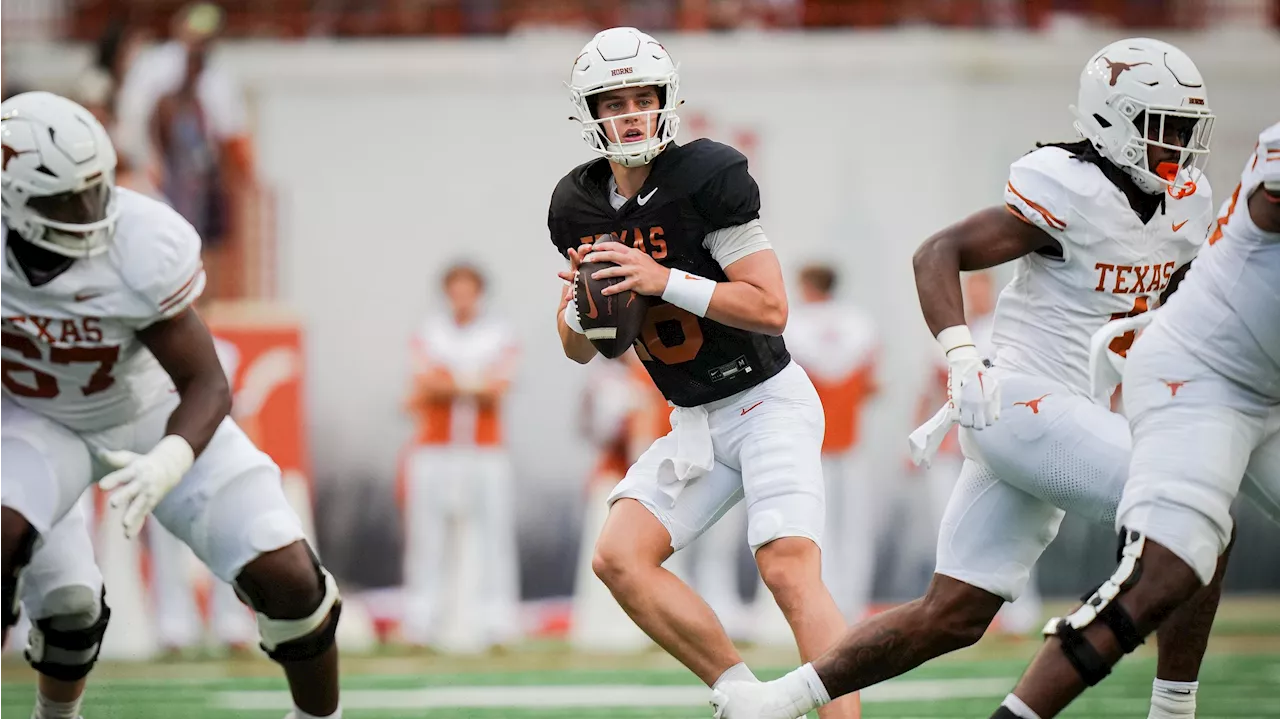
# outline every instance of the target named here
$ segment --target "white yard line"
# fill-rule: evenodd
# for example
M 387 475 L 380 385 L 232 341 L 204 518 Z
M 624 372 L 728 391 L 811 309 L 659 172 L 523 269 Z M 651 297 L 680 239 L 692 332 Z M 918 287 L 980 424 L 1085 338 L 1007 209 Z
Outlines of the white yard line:
M 394 689 L 345 690 L 341 700 L 345 709 L 374 710 L 443 708 L 485 708 L 658 707 L 690 707 L 707 705 L 710 691 L 704 687 L 625 685 L 556 685 L 552 686 L 478 686 Z M 966 698 L 1001 697 L 1013 686 L 1015 679 L 898 680 L 862 691 L 863 702 L 929 701 Z M 225 691 L 214 694 L 213 706 L 229 710 L 287 710 L 293 706 L 289 693 L 284 691 Z

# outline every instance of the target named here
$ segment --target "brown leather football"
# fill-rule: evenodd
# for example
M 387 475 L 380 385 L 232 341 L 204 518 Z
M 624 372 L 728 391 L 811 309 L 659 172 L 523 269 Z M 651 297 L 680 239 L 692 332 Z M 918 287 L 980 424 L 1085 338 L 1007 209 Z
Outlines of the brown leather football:
M 575 291 L 579 320 L 588 338 L 601 354 L 611 359 L 621 357 L 640 335 L 651 300 L 647 296 L 628 291 L 612 295 L 602 295 L 602 289 L 621 282 L 623 278 L 592 279 L 592 273 L 617 264 L 609 262 L 592 262 L 580 264 Z

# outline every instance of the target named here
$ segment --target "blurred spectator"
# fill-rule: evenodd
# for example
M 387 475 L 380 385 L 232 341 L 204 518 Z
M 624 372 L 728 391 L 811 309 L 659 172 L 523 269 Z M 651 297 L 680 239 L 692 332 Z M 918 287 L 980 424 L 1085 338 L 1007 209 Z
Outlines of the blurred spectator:
M 210 284 L 207 293 L 214 298 L 240 297 L 245 293 L 239 260 L 255 191 L 255 172 L 243 96 L 237 82 L 215 62 L 213 51 L 224 24 L 223 11 L 214 4 L 202 2 L 185 6 L 174 15 L 171 25 L 172 40 L 142 52 L 129 64 L 126 33 L 124 56 L 115 59 L 127 65 L 117 101 L 118 148 L 154 180 L 168 201 L 201 232 Z
M 146 31 L 117 19 L 109 24 L 97 42 L 93 70 L 107 78 L 110 82 L 105 103 L 115 111 L 118 100 L 118 94 L 131 67 L 139 54 L 146 37 Z
M 413 339 L 413 389 L 408 403 L 419 424 L 407 462 L 403 495 L 406 521 L 405 578 L 406 610 L 402 626 L 406 641 L 454 652 L 473 652 L 511 643 L 518 638 L 518 588 L 513 491 L 501 417 L 502 403 L 515 372 L 519 349 L 509 326 L 484 310 L 485 278 L 473 267 L 460 263 L 447 270 L 442 285 L 449 309 L 426 320 Z
M 222 169 L 215 139 L 210 129 L 206 113 L 196 90 L 206 59 L 204 47 L 194 46 L 189 49 L 182 82 L 176 91 L 160 97 L 148 124 L 153 146 L 158 149 L 161 166 L 161 191 L 168 201 L 199 233 L 207 250 L 220 247 L 228 231 L 227 204 L 226 198 L 228 185 Z
M 802 268 L 799 277 L 800 303 L 792 309 L 785 336 L 791 355 L 808 373 L 822 401 L 826 418 L 826 432 L 823 447 L 823 470 L 826 483 L 827 520 L 823 540 L 823 576 L 846 620 L 855 621 L 866 611 L 871 593 L 879 515 L 884 498 L 877 477 L 872 477 L 868 467 L 869 453 L 861 440 L 861 420 L 870 399 L 877 391 L 876 370 L 880 341 L 872 315 L 861 308 L 836 300 L 838 277 L 833 266 L 816 264 Z

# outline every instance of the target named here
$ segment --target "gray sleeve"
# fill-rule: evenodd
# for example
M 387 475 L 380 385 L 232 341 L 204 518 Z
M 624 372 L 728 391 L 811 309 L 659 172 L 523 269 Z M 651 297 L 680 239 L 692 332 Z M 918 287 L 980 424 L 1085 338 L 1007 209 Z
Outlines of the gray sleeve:
M 705 235 L 704 246 L 723 269 L 745 257 L 759 251 L 771 249 L 771 245 L 764 233 L 759 220 L 755 219 L 743 224 L 720 229 Z

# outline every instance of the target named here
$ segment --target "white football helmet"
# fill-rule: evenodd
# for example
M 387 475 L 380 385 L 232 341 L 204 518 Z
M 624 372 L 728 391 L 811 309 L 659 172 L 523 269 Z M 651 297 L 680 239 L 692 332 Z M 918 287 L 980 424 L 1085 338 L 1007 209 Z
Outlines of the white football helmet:
M 674 111 L 678 105 L 679 78 L 676 66 L 663 46 L 649 35 L 630 27 L 617 27 L 600 32 L 585 46 L 575 60 L 567 86 L 577 113 L 576 119 L 582 124 L 582 137 L 592 150 L 623 166 L 637 166 L 649 163 L 675 138 L 680 121 Z M 603 120 L 597 120 L 592 96 L 619 88 L 657 86 L 662 105 L 660 109 L 619 115 Z M 653 137 L 641 142 L 627 143 L 612 143 L 607 140 L 602 124 L 631 117 L 656 115 L 657 129 Z
M 107 250 L 119 214 L 115 188 L 116 152 L 105 128 L 89 111 L 69 99 L 47 92 L 26 92 L 13 97 L 0 104 L 0 140 L 3 152 L 3 170 L 0 188 L 4 220 L 8 227 L 30 243 L 52 252 L 71 257 L 87 257 Z
M 1126 171 L 1141 189 L 1153 195 L 1166 190 L 1175 195 L 1192 193 L 1207 160 L 1214 117 L 1208 105 L 1204 78 L 1187 55 L 1173 45 L 1151 38 L 1131 38 L 1112 43 L 1101 50 L 1088 62 L 1081 74 L 1078 101 L 1071 109 L 1076 117 L 1075 128 L 1105 157 Z M 1162 163 L 1156 168 L 1148 167 L 1148 147 L 1162 147 L 1178 153 L 1178 163 Z M 1173 118 L 1185 118 L 1173 122 L 1186 126 L 1181 145 L 1164 143 L 1166 124 Z

